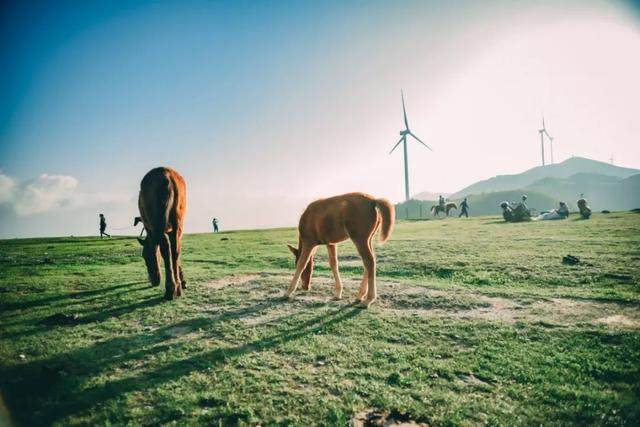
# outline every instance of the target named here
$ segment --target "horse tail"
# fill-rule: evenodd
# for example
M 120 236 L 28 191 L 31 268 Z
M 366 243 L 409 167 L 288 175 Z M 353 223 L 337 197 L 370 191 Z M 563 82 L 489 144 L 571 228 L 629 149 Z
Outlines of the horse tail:
M 394 205 L 385 199 L 375 199 L 375 205 L 378 209 L 381 215 L 382 219 L 382 224 L 380 238 L 380 242 L 381 244 L 387 241 L 390 237 L 395 220 L 395 210 Z
M 174 191 L 171 179 L 167 172 L 164 172 L 158 177 L 156 199 L 156 214 L 154 220 L 154 226 L 157 232 L 157 238 L 161 238 L 167 231 L 169 225 L 171 213 L 173 207 Z

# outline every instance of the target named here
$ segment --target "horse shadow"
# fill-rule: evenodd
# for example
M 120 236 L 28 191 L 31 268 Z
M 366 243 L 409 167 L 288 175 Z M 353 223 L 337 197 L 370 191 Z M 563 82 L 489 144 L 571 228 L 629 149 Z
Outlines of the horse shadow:
M 176 350 L 175 331 L 180 331 L 180 335 L 198 333 L 207 336 L 219 336 L 219 324 L 262 312 L 283 303 L 279 296 L 255 304 L 223 312 L 212 317 L 204 316 L 185 320 L 150 331 L 125 337 L 117 337 L 59 354 L 46 359 L 0 368 L 0 386 L 13 391 L 4 397 L 18 425 L 53 424 L 72 414 L 83 412 L 126 393 L 150 389 L 178 379 L 195 371 L 212 368 L 249 353 L 259 353 L 314 334 L 357 316 L 363 310 L 359 307 L 350 305 L 297 322 L 284 322 L 297 314 L 304 313 L 304 309 L 274 320 L 285 326 L 276 332 L 255 340 L 234 346 L 218 348 L 168 362 L 135 375 L 107 382 L 88 388 L 82 386 L 92 379 L 117 367 L 139 360 L 146 360 L 155 355 Z M 106 318 L 110 314 L 97 315 L 96 320 Z
M 40 307 L 45 305 L 49 305 L 58 301 L 83 299 L 87 297 L 98 296 L 109 293 L 113 291 L 125 288 L 140 288 L 143 286 L 134 286 L 149 283 L 145 281 L 134 281 L 100 288 L 76 292 L 60 295 L 55 295 L 48 297 L 35 299 L 26 301 L 14 302 L 0 304 L 0 308 L 5 311 L 23 310 Z M 89 301 L 85 299 L 83 302 Z

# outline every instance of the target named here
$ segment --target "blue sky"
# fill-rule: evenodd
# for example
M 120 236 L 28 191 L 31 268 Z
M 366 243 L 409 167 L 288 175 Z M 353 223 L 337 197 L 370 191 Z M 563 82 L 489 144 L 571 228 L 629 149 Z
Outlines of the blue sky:
M 363 2 L 86 2 L 4 2 L 1 17 L 0 173 L 11 193 L 0 197 L 0 236 L 83 234 L 94 232 L 97 211 L 105 211 L 111 224 L 124 227 L 135 214 L 135 200 L 140 179 L 147 170 L 158 165 L 174 166 L 188 179 L 190 203 L 187 231 L 205 231 L 212 215 L 220 217 L 222 226 L 234 228 L 292 225 L 305 204 L 317 197 L 358 189 L 400 201 L 403 192 L 401 158 L 387 155 L 401 125 L 399 90 L 405 88 L 410 119 L 415 132 L 435 149 L 433 154 L 411 146 L 412 191 L 453 191 L 478 179 L 538 165 L 537 126 L 543 112 L 557 138 L 557 160 L 576 154 L 605 160 L 614 155 L 623 166 L 640 167 L 640 151 L 635 147 L 639 129 L 629 111 L 638 111 L 637 59 L 630 54 L 640 46 L 637 9 L 626 3 L 604 2 Z M 590 62 L 597 54 L 604 58 L 600 63 Z M 512 149 L 514 139 L 523 147 Z

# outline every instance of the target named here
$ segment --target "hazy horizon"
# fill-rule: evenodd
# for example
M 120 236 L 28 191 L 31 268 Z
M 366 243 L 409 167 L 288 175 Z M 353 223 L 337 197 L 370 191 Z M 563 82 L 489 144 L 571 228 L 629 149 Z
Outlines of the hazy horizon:
M 210 231 L 212 217 L 219 217 L 222 230 L 295 225 L 302 209 L 313 199 L 351 191 L 363 191 L 398 202 L 404 198 L 402 149 L 388 155 L 403 125 L 399 90 L 404 89 L 409 123 L 413 131 L 435 151 L 429 151 L 417 143 L 409 143 L 410 192 L 454 192 L 479 180 L 524 171 L 540 164 L 539 128 L 542 114 L 554 139 L 554 157 L 556 164 L 574 155 L 640 169 L 640 121 L 636 120 L 640 105 L 640 12 L 631 2 L 461 2 L 353 3 L 331 2 L 314 5 L 298 3 L 193 2 L 84 3 L 76 5 L 53 2 L 3 4 L 0 21 L 2 59 L 0 119 L 0 237 L 97 234 L 98 212 L 104 213 L 115 234 L 135 234 L 129 226 L 137 212 L 137 194 L 141 178 L 151 168 L 160 165 L 175 167 L 188 181 L 187 232 Z

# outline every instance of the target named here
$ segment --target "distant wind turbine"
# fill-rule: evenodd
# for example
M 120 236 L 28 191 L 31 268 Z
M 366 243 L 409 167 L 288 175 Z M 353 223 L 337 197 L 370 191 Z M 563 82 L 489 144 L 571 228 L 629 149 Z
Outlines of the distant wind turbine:
M 403 109 L 405 129 L 398 133 L 402 136 L 389 153 L 390 154 L 397 148 L 400 143 L 404 144 L 403 145 L 404 157 L 404 169 L 405 191 L 405 200 L 407 201 L 410 199 L 409 184 L 408 166 L 407 143 L 407 135 L 411 136 L 420 143 L 430 150 L 433 151 L 431 148 L 422 141 L 414 134 L 410 131 L 404 102 L 404 97 L 401 89 L 401 96 Z
M 555 163 L 554 162 L 553 157 L 553 137 L 547 132 L 545 124 L 544 117 L 542 117 L 542 128 L 538 130 L 538 131 L 540 135 L 541 147 L 542 163 L 543 167 L 545 165 L 544 144 L 544 136 L 546 135 L 549 140 L 550 146 L 550 156 L 551 164 Z

